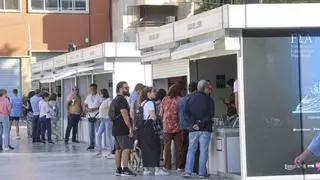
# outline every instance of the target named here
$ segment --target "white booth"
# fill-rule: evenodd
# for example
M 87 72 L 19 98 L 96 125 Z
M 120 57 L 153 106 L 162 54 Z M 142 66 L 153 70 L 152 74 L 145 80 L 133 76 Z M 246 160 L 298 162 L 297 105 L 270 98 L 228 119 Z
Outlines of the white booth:
M 239 112 L 239 129 L 235 126 L 215 127 L 209 153 L 208 172 L 212 174 L 245 180 L 285 180 L 320 179 L 319 166 L 320 148 L 319 144 L 320 114 L 319 94 L 320 90 L 320 75 L 318 71 L 320 64 L 320 52 L 318 48 L 320 44 L 320 22 L 314 19 L 320 16 L 320 4 L 258 4 L 256 5 L 226 5 L 152 30 L 138 33 L 137 47 L 142 51 L 142 63 L 152 65 L 153 72 L 152 76 L 154 84 L 164 87 L 168 86 L 167 82 L 158 78 L 186 76 L 188 82 L 197 81 L 201 79 L 210 80 L 214 87 L 212 95 L 216 105 L 215 119 L 221 119 L 226 112 L 226 108 L 220 99 L 225 98 L 232 93 L 232 88 L 225 86 L 228 79 L 238 79 Z M 294 161 L 305 149 L 309 156 L 303 156 L 304 163 L 297 165 Z
M 73 87 L 78 86 L 79 88 L 79 93 L 83 101 L 89 93 L 89 87 L 91 83 L 96 83 L 98 86 L 98 90 L 105 88 L 109 91 L 111 97 L 116 95 L 116 84 L 121 81 L 127 81 L 132 90 L 137 83 L 142 83 L 147 85 L 151 85 L 151 66 L 146 64 L 141 64 L 140 51 L 137 51 L 135 47 L 135 43 L 105 43 L 64 54 L 50 59 L 32 64 L 32 80 L 34 85 L 34 89 L 41 87 L 45 90 L 56 93 L 60 96 L 61 110 L 61 123 L 61 134 L 63 138 L 67 122 L 67 112 L 65 108 L 65 102 Z M 89 141 L 87 120 L 84 117 L 79 126 L 78 140 L 86 142 Z

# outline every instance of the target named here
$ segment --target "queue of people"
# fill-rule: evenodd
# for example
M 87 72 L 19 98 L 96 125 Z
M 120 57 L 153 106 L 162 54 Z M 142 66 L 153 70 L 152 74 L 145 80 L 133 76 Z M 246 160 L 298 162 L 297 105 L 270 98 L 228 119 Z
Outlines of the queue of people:
M 134 91 L 134 95 L 129 98 L 129 87 L 127 82 L 121 82 L 117 84 L 117 97 L 110 103 L 109 116 L 113 124 L 112 131 L 115 140 L 116 154 L 116 176 L 136 176 L 136 174 L 128 168 L 128 163 L 131 149 L 133 148 L 134 140 L 138 140 L 141 151 L 143 168 L 143 175 L 148 176 L 152 175 L 157 176 L 169 176 L 172 169 L 171 161 L 172 157 L 171 148 L 171 142 L 174 142 L 175 150 L 174 154 L 176 161 L 176 165 L 175 169 L 185 177 L 189 177 L 194 173 L 198 173 L 199 177 L 207 177 L 207 171 L 206 166 L 208 159 L 208 150 L 211 137 L 214 112 L 214 103 L 210 96 L 212 92 L 212 86 L 210 82 L 203 80 L 197 83 L 193 82 L 189 84 L 189 95 L 182 94 L 183 90 L 180 84 L 176 83 L 169 88 L 168 94 L 162 90 L 157 91 L 152 87 L 145 87 L 138 83 Z M 164 158 L 164 167 L 160 167 L 162 158 Z M 195 163 L 195 159 L 199 159 L 197 166 Z M 198 169 L 194 169 L 195 165 Z M 199 151 L 198 155 L 195 153 Z M 164 147 L 162 146 L 163 141 Z
M 92 151 L 97 150 L 97 155 L 101 156 L 103 151 L 102 142 L 102 136 L 105 132 L 108 152 L 107 158 L 115 159 L 116 169 L 115 176 L 136 176 L 136 173 L 129 169 L 130 154 L 136 141 L 141 150 L 141 155 L 143 167 L 143 175 L 168 176 L 172 169 L 172 153 L 175 158 L 175 169 L 185 177 L 189 177 L 194 173 L 198 173 L 199 177 L 207 177 L 206 165 L 208 160 L 208 151 L 212 130 L 212 118 L 214 114 L 214 103 L 210 96 L 213 87 L 209 81 L 202 80 L 197 83 L 192 81 L 189 86 L 189 94 L 184 93 L 183 87 L 178 82 L 170 87 L 168 93 L 164 89 L 157 90 L 152 87 L 147 87 L 138 83 L 130 96 L 130 89 L 127 82 L 123 81 L 118 83 L 116 87 L 117 96 L 112 100 L 107 89 L 101 89 L 98 93 L 98 87 L 95 83 L 90 85 L 90 93 L 82 103 L 78 88 L 74 87 L 66 102 L 66 107 L 68 114 L 68 121 L 64 139 L 65 144 L 69 143 L 70 134 L 72 129 L 72 143 L 79 143 L 77 137 L 78 125 L 82 115 L 88 119 L 89 145 L 88 150 Z M 54 140 L 61 140 L 59 129 L 59 105 L 56 94 L 49 94 L 38 90 L 30 92 L 23 102 L 17 95 L 17 90 L 13 91 L 14 96 L 8 99 L 6 90 L 0 90 L 0 147 L 6 150 L 13 149 L 10 144 L 10 122 L 14 123 L 16 127 L 17 140 L 20 138 L 18 124 L 20 111 L 16 107 L 23 107 L 27 119 L 28 137 L 32 137 L 32 143 L 42 142 L 54 144 Z M 174 153 L 171 152 L 171 142 L 174 142 Z M 2 146 L 2 134 L 4 134 L 4 146 Z M 164 166 L 161 168 L 161 160 L 164 160 Z M 56 139 L 51 139 L 53 134 Z

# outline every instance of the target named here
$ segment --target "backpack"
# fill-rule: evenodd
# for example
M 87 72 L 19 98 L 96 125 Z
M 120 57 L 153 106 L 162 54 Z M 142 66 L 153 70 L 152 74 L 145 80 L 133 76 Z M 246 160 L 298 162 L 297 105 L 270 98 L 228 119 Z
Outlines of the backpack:
M 134 129 L 137 130 L 143 128 L 144 124 L 144 105 L 149 101 L 146 101 L 136 110 L 134 120 Z
M 111 121 L 113 121 L 113 122 L 117 120 L 121 115 L 120 113 L 117 117 L 116 112 L 116 108 L 118 97 L 117 97 L 113 100 L 112 101 L 110 105 L 109 112 L 109 114 L 108 112 Z

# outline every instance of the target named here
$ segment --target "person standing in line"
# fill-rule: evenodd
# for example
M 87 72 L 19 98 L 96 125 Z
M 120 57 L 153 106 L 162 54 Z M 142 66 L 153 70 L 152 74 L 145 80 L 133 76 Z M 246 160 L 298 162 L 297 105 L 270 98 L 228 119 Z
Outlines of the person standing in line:
M 188 146 L 188 141 L 189 129 L 190 129 L 192 125 L 187 119 L 185 116 L 185 109 L 188 99 L 192 96 L 197 92 L 197 83 L 195 82 L 191 82 L 188 88 L 189 94 L 181 98 L 179 102 L 178 103 L 176 113 L 177 111 L 177 118 L 178 118 L 181 131 L 183 131 L 183 143 L 181 151 L 182 155 L 183 153 L 184 161 L 183 163 L 185 167 L 185 162 L 187 154 Z M 197 170 L 193 172 L 197 172 L 199 170 Z M 186 167 L 182 168 L 185 169 L 185 168 Z
M 130 177 L 137 175 L 131 171 L 128 167 L 129 163 L 130 152 L 133 148 L 133 130 L 129 113 L 129 106 L 128 102 L 125 97 L 129 95 L 129 87 L 127 82 L 123 81 L 117 84 L 116 89 L 117 95 L 112 102 L 110 106 L 109 116 L 113 123 L 112 133 L 115 138 L 116 156 L 115 160 L 117 169 L 115 175 L 118 176 L 128 176 Z
M 139 83 L 137 84 L 136 85 L 133 92 L 130 94 L 129 99 L 129 105 L 130 105 L 136 101 L 138 99 L 139 95 L 139 91 L 143 90 L 143 89 L 145 86 L 143 84 Z
M 171 146 L 172 141 L 174 141 L 176 164 L 176 168 L 178 172 L 179 172 L 183 171 L 185 162 L 183 151 L 182 149 L 183 145 L 183 140 L 185 135 L 183 131 L 182 132 L 180 128 L 176 110 L 177 105 L 182 95 L 181 92 L 181 87 L 179 83 L 176 83 L 170 87 L 168 93 L 168 95 L 162 100 L 161 105 L 161 115 L 163 118 L 163 130 L 165 135 L 164 140 L 164 149 L 165 163 L 164 167 L 168 170 L 171 170 L 172 167 Z
M 39 89 L 38 88 L 35 92 L 35 94 L 30 100 L 31 105 L 33 112 L 32 129 L 32 133 L 33 143 L 37 142 L 41 142 L 40 139 L 41 130 L 40 117 L 39 103 L 41 99 L 40 97 L 40 93 L 41 93 Z
M 155 105 L 156 103 L 156 111 L 157 115 L 160 119 L 160 121 L 161 123 L 163 122 L 163 118 L 160 113 L 161 105 L 161 103 L 164 98 L 167 94 L 167 93 L 164 89 L 160 89 L 157 91 Z M 160 140 L 161 148 L 160 161 L 163 162 L 164 160 L 163 156 L 164 150 L 164 140 L 162 137 Z M 163 130 L 163 124 L 160 124 L 162 125 L 161 126 Z
M 26 114 L 27 132 L 28 138 L 32 138 L 32 125 L 33 113 L 31 104 L 30 100 L 35 94 L 35 92 L 34 91 L 30 91 L 28 94 L 27 98 L 27 102 L 25 106 L 23 103 L 23 106 L 26 110 L 27 116 Z
M 132 91 L 134 92 L 130 94 L 129 102 L 130 108 L 130 117 L 132 117 L 132 122 L 133 120 L 132 124 L 134 125 L 135 124 L 135 120 L 134 118 L 136 115 L 136 111 L 138 110 L 140 102 L 139 103 L 139 98 L 142 94 L 145 87 L 143 84 L 137 84 L 135 87 L 135 91 Z
M 53 93 L 52 93 L 49 98 L 49 102 L 48 102 L 50 109 L 51 123 L 52 129 L 52 133 L 54 136 L 56 141 L 62 140 L 61 139 L 60 133 L 60 129 L 59 122 L 60 124 L 59 115 L 59 105 L 57 101 L 57 94 Z
M 90 150 L 94 150 L 95 148 L 95 140 L 96 136 L 95 136 L 99 126 L 99 121 L 98 123 L 97 118 L 99 114 L 99 108 L 102 102 L 102 100 L 97 91 L 98 86 L 94 83 L 90 85 L 91 93 L 92 94 L 89 94 L 84 102 L 85 110 L 87 113 L 87 115 L 89 123 L 89 137 L 90 135 L 89 143 L 89 147 L 86 149 Z
M 138 137 L 139 137 L 142 154 L 142 157 L 144 169 L 143 175 L 146 176 L 152 175 L 152 172 L 150 168 L 154 168 L 155 171 L 154 176 L 168 176 L 169 174 L 168 172 L 161 169 L 160 166 L 160 157 L 161 151 L 160 136 L 154 131 L 153 121 L 157 121 L 158 117 L 156 113 L 156 109 L 154 101 L 156 98 L 156 90 L 151 87 L 146 87 L 143 92 L 142 96 L 140 98 L 140 105 L 143 109 L 143 117 L 141 125 L 138 132 Z
M 10 125 L 9 132 L 11 132 L 11 128 L 12 124 L 14 124 L 16 128 L 16 139 L 20 139 L 19 128 L 19 122 L 21 114 L 22 108 L 22 100 L 18 95 L 18 91 L 19 90 L 15 89 L 13 91 L 13 96 L 10 97 L 11 110 L 10 119 Z
M 7 92 L 5 89 L 0 89 L 0 151 L 3 151 L 3 146 L 5 151 L 8 151 L 14 148 L 10 148 L 10 140 L 9 142 L 10 136 L 9 127 L 10 123 L 9 120 L 9 116 L 11 112 L 11 106 L 9 101 L 6 96 Z M 3 136 L 4 138 L 4 144 L 3 141 Z
M 98 156 L 102 155 L 102 149 L 103 151 L 102 144 L 102 134 L 105 133 L 106 133 L 107 140 L 109 153 L 108 152 L 107 158 L 110 159 L 114 159 L 115 157 L 113 153 L 111 152 L 114 152 L 114 140 L 112 136 L 112 123 L 109 117 L 109 113 L 110 105 L 112 101 L 107 90 L 108 89 L 102 89 L 100 92 L 101 97 L 103 100 L 100 106 L 99 111 L 99 119 L 101 120 L 100 125 L 98 129 L 97 136 L 97 141 Z
M 81 97 L 79 94 L 79 90 L 76 86 L 72 89 L 72 93 L 68 96 L 67 100 L 67 104 L 68 118 L 68 122 L 65 135 L 65 144 L 68 144 L 71 130 L 72 128 L 72 142 L 75 143 L 79 143 L 79 141 L 77 139 L 78 128 L 78 124 L 81 118 L 82 108 Z
M 185 110 L 185 114 L 188 121 L 192 122 L 192 124 L 189 135 L 189 145 L 188 149 L 186 166 L 185 171 L 182 176 L 186 178 L 190 177 L 194 169 L 195 154 L 197 150 L 198 144 L 200 142 L 200 149 L 199 172 L 199 177 L 203 178 L 207 177 L 207 171 L 206 166 L 208 159 L 208 151 L 211 138 L 212 128 L 212 118 L 214 114 L 214 105 L 213 101 L 209 95 L 212 91 L 211 84 L 205 80 L 201 80 L 198 84 L 198 91 L 195 95 L 191 96 L 187 102 Z
M 48 102 L 49 100 L 49 94 L 45 92 L 41 95 L 42 98 L 39 103 L 40 116 L 41 128 L 41 139 L 42 143 L 46 144 L 45 135 L 46 133 L 47 135 L 47 139 L 48 143 L 54 144 L 53 140 L 52 142 L 51 134 L 52 130 L 51 123 L 51 117 L 50 113 L 51 109 Z

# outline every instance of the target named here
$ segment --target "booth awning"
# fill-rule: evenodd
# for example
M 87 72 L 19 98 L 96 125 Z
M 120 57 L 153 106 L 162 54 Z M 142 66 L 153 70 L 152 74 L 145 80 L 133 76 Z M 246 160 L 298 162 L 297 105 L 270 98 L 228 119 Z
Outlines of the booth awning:
M 94 64 L 90 64 L 77 67 L 73 68 L 68 69 L 70 70 L 59 71 L 52 75 L 45 75 L 40 79 L 40 83 L 51 83 L 56 81 L 59 80 L 75 75 L 79 75 L 79 74 L 91 71 L 102 69 L 102 70 L 104 69 L 104 65 L 102 64 L 92 63 Z
M 146 63 L 157 60 L 170 58 L 171 52 L 170 54 L 170 49 L 167 49 L 163 50 L 153 51 L 148 53 L 144 53 L 141 57 L 141 61 L 142 63 Z
M 203 40 L 186 44 L 180 46 L 174 50 L 171 54 L 171 56 L 172 60 L 182 59 L 184 58 L 191 57 L 198 54 L 214 50 L 214 45 L 215 41 L 212 39 L 205 39 L 207 40 Z

